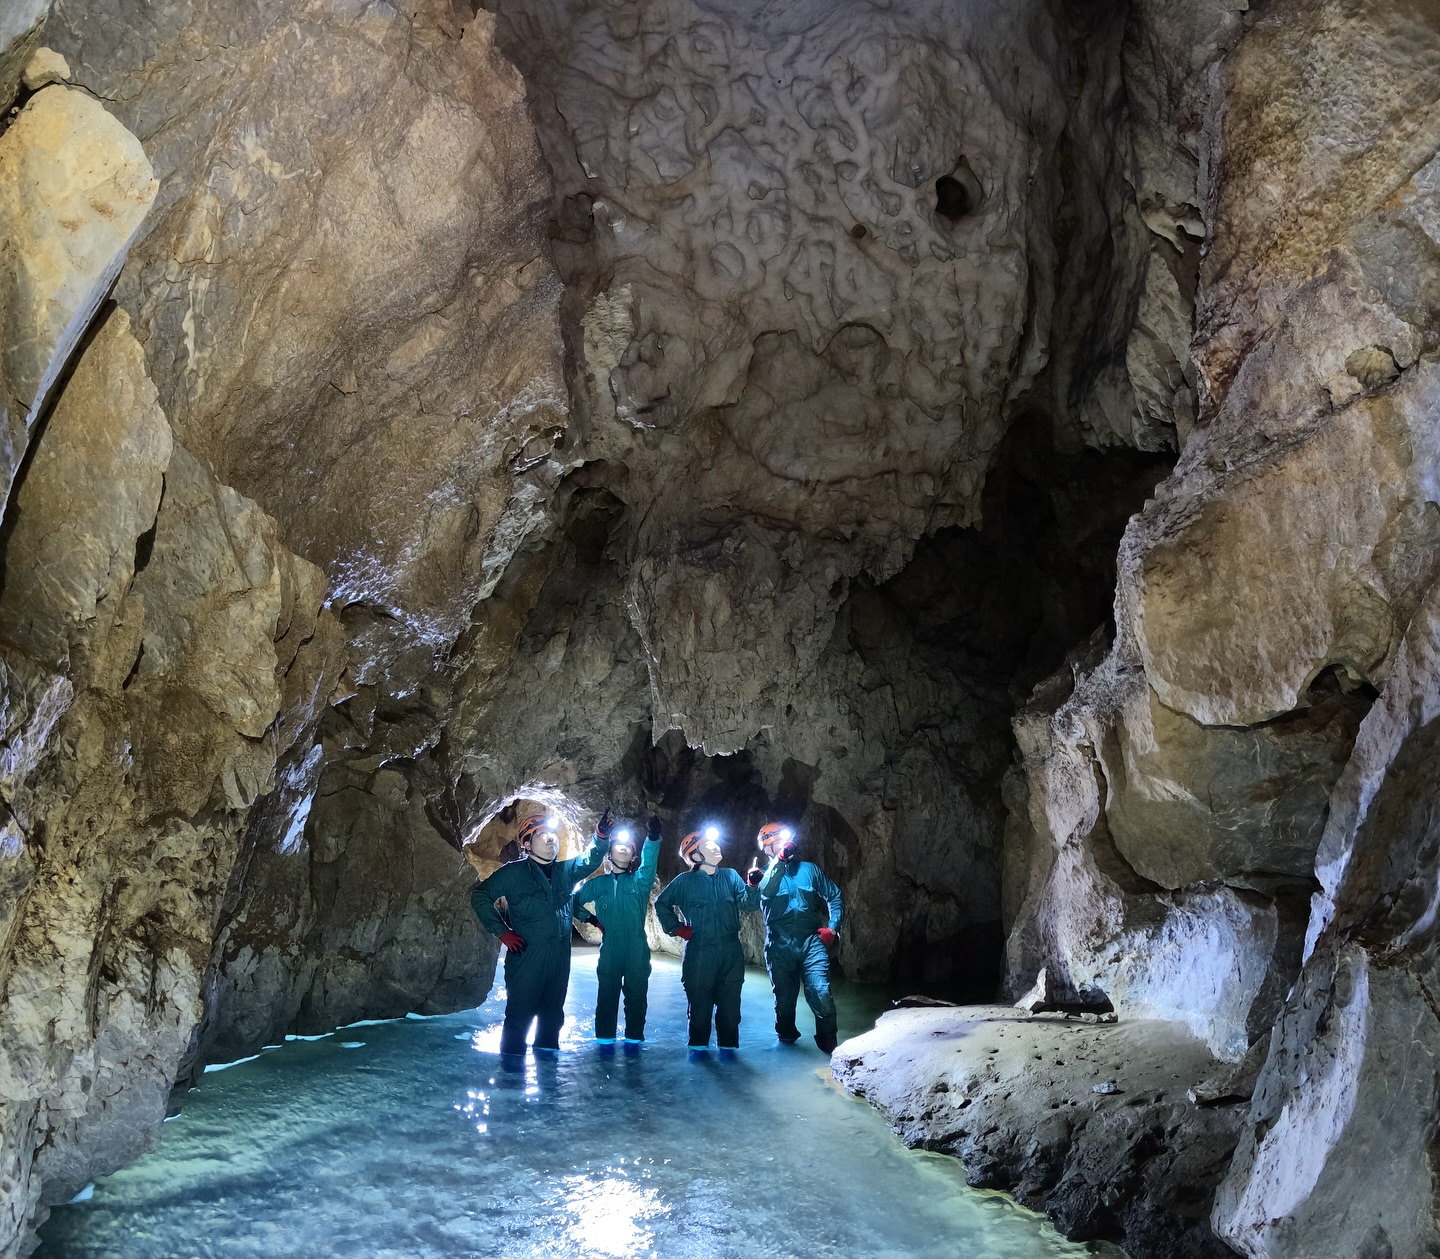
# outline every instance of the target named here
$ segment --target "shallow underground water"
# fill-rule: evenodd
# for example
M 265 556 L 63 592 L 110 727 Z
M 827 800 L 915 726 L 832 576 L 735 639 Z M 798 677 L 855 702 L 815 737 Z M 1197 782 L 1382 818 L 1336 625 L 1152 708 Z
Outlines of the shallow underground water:
M 687 1055 L 678 964 L 656 957 L 646 1045 L 634 1052 L 603 1051 L 591 1043 L 596 951 L 576 951 L 562 1054 L 507 1072 L 497 1054 L 503 995 L 461 1014 L 354 1025 L 317 1041 L 293 1040 L 252 1060 L 208 1072 L 181 1114 L 165 1124 L 158 1150 L 96 1185 L 89 1199 L 57 1209 L 41 1233 L 43 1259 L 233 1259 L 339 1255 L 402 1259 L 464 1255 L 718 1259 L 882 1257 L 889 1259 L 1044 1259 L 1119 1251 L 1064 1242 L 1046 1222 L 997 1195 L 968 1190 L 953 1160 L 905 1150 L 876 1113 L 829 1084 L 825 1057 L 811 1044 L 778 1046 L 764 972 L 747 973 L 739 1056 Z M 841 1037 L 870 1027 L 877 1010 L 873 990 L 840 989 Z

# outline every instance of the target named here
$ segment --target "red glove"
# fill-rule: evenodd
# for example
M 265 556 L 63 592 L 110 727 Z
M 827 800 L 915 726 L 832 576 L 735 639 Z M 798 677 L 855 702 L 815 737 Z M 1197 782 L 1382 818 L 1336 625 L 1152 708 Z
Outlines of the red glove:
M 595 835 L 603 841 L 609 841 L 613 828 L 613 820 L 608 807 L 602 814 L 595 827 Z
M 789 862 L 796 854 L 798 850 L 798 844 L 793 840 L 784 843 L 780 851 L 780 860 L 784 862 Z
M 834 944 L 838 938 L 836 932 L 827 926 L 822 926 L 818 928 L 816 933 L 824 945 L 829 946 Z
M 590 920 L 591 923 L 602 935 L 606 932 L 602 922 L 598 918 L 592 917 Z
M 763 870 L 756 868 L 752 868 L 746 872 L 745 878 L 749 885 L 757 888 L 762 881 L 764 876 Z
M 676 929 L 675 934 L 684 941 L 690 941 L 693 935 L 693 930 L 691 926 L 687 925 L 682 925 Z
M 512 929 L 507 929 L 500 938 L 507 950 L 515 954 L 523 953 L 526 947 L 526 941 Z

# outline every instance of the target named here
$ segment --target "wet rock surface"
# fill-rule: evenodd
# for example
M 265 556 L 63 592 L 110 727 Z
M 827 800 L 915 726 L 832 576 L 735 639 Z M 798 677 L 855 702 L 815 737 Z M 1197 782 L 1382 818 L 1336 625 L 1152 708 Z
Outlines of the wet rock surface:
M 1134 1259 L 1196 1259 L 1233 1253 L 1209 1229 L 1210 1200 L 1229 1163 L 1249 1103 L 1242 1083 L 1204 1105 L 1188 1095 L 1219 1066 L 1202 1042 L 1181 1025 L 1149 1020 L 1103 1022 L 1104 1015 L 1028 1014 L 1007 1006 L 900 1009 L 882 1016 L 875 1029 L 841 1044 L 832 1057 L 832 1070 L 843 1087 L 877 1106 L 906 1144 L 956 1155 L 973 1186 L 1007 1190 L 1028 1207 L 1046 1212 L 1062 1233 L 1073 1240 L 1109 1239 L 1120 1243 Z

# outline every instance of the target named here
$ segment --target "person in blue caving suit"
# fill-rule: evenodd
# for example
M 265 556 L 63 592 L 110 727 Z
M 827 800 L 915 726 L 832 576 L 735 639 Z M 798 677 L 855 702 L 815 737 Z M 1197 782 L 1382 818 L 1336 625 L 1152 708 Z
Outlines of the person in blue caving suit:
M 571 899 L 578 883 L 601 865 L 607 852 L 612 826 L 608 810 L 601 818 L 586 854 L 559 862 L 558 818 L 536 815 L 522 824 L 518 837 L 523 856 L 501 866 L 472 890 L 472 907 L 485 929 L 499 938 L 506 948 L 504 970 L 507 998 L 500 1045 L 501 1055 L 524 1055 L 530 1024 L 535 1023 L 534 1049 L 558 1051 L 571 963 Z
M 765 958 L 775 1000 L 777 1037 L 787 1045 L 801 1039 L 795 1018 L 798 996 L 802 989 L 815 1018 L 815 1044 L 828 1055 L 834 1051 L 839 1036 L 836 1009 L 829 982 L 829 947 L 835 944 L 844 912 L 840 888 L 814 863 L 798 860 L 795 833 L 781 823 L 767 823 L 758 834 L 759 845 L 771 860 L 766 870 L 753 869 L 746 875 L 749 882 L 757 886 L 766 924 Z
M 660 849 L 661 827 L 659 817 L 650 817 L 644 844 L 637 863 L 636 844 L 628 830 L 618 830 L 610 842 L 607 867 L 577 888 L 571 905 L 575 919 L 595 924 L 603 934 L 597 968 L 598 989 L 595 1016 L 595 1040 L 602 1045 L 613 1045 L 616 1040 L 619 1006 L 623 992 L 625 1015 L 625 1041 L 632 1046 L 644 1041 L 651 959 L 645 927 Z
M 711 827 L 702 832 L 692 832 L 681 841 L 680 852 L 692 869 L 675 876 L 658 897 L 655 907 L 660 926 L 667 933 L 685 941 L 681 978 L 689 1006 L 688 1044 L 691 1050 L 705 1050 L 709 1046 L 713 1016 L 716 1042 L 721 1050 L 738 1049 L 745 960 L 739 939 L 740 911 L 760 908 L 759 893 L 733 869 L 720 867 L 723 856 L 717 828 Z

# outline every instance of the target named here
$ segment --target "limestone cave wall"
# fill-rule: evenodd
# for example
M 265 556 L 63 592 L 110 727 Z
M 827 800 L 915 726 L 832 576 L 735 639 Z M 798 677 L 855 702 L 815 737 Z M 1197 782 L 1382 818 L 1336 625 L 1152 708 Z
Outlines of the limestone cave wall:
M 43 1211 L 153 1141 L 169 1095 L 209 1061 L 357 1019 L 469 1006 L 490 990 L 497 948 L 472 919 L 467 892 L 515 800 L 545 802 L 583 829 L 607 804 L 628 817 L 658 811 L 673 835 L 713 817 L 741 844 L 765 816 L 788 816 L 845 890 L 844 973 L 968 999 L 1045 987 L 1050 1003 L 1182 1024 L 1214 1058 L 1264 1063 L 1247 1110 L 1209 1124 L 1239 1146 L 1217 1146 L 1188 1236 L 1253 1255 L 1423 1254 L 1433 1239 L 1436 602 L 1440 8 L 1337 0 L 1094 5 L 1053 0 L 765 5 L 742 0 L 418 0 L 411 4 L 13 4 L 0 18 L 3 391 L 0 824 L 0 1255 L 24 1254 Z

